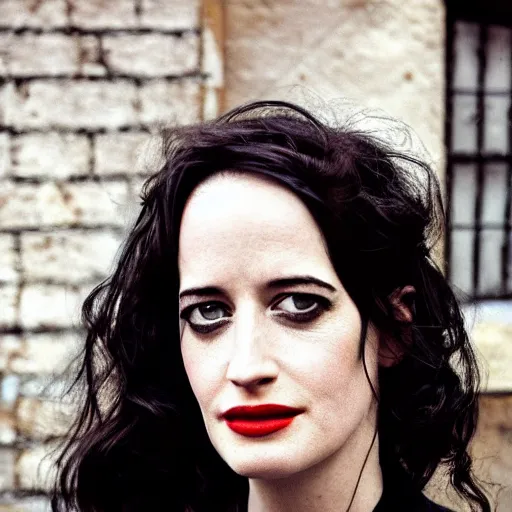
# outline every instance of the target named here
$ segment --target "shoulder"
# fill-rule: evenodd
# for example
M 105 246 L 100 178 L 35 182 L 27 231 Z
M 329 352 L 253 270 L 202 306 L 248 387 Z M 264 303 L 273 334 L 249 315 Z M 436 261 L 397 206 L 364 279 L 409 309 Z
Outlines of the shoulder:
M 443 506 L 439 505 L 428 498 L 422 493 L 418 492 L 413 498 L 412 496 L 411 503 L 407 506 L 411 506 L 410 510 L 416 512 L 455 512 Z
M 395 492 L 392 494 L 388 493 L 383 497 L 374 510 L 374 512 L 454 512 L 452 510 L 437 504 L 429 499 L 421 492 L 414 493 L 402 492 Z
M 421 494 L 423 503 L 423 508 L 419 509 L 422 512 L 453 512 L 452 510 L 445 507 L 437 504 L 432 501 L 425 496 L 426 495 Z

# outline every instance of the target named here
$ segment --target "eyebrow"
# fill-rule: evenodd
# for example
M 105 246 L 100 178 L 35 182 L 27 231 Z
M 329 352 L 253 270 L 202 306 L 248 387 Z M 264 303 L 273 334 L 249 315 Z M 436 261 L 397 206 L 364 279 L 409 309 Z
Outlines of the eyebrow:
M 273 289 L 287 286 L 305 285 L 310 285 L 312 284 L 321 287 L 335 293 L 336 288 L 330 284 L 312 276 L 306 275 L 302 275 L 300 276 L 293 276 L 275 279 L 268 282 L 266 286 L 267 289 Z M 181 299 L 187 296 L 207 296 L 223 294 L 224 292 L 221 288 L 212 286 L 208 286 L 204 287 L 199 287 L 187 289 L 180 292 L 179 297 Z

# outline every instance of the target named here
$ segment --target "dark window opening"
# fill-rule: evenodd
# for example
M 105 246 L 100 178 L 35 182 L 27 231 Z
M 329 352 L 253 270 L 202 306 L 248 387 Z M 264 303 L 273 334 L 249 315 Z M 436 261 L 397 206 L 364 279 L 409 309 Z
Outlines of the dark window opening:
M 501 6 L 491 0 L 485 16 L 479 18 L 476 7 L 467 8 L 460 1 L 447 4 L 446 113 L 446 138 L 447 160 L 446 176 L 447 194 L 447 221 L 446 248 L 447 273 L 452 284 L 466 296 L 467 300 L 500 299 L 512 298 L 512 59 L 512 7 Z

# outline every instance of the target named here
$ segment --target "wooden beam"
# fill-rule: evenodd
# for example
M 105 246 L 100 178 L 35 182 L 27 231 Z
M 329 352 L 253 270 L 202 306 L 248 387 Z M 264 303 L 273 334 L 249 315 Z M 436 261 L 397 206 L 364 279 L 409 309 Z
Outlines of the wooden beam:
M 203 120 L 211 119 L 223 112 L 225 104 L 225 10 L 224 0 L 202 0 L 201 13 L 201 50 L 200 58 L 203 77 L 202 96 L 202 114 Z

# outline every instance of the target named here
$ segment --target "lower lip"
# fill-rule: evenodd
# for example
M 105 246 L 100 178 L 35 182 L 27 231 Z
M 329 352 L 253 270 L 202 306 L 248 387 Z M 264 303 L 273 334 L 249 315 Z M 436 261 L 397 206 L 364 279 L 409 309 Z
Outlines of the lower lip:
M 291 424 L 295 417 L 288 417 L 284 418 L 277 418 L 255 419 L 250 420 L 246 419 L 232 420 L 226 420 L 228 427 L 235 432 L 241 435 L 249 437 L 258 437 L 265 436 L 283 429 Z

